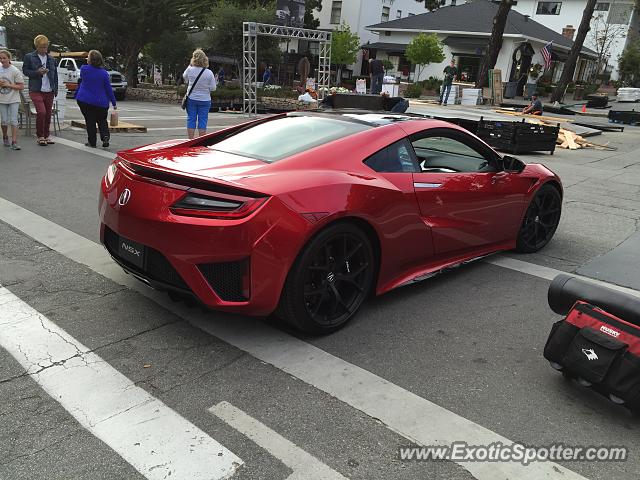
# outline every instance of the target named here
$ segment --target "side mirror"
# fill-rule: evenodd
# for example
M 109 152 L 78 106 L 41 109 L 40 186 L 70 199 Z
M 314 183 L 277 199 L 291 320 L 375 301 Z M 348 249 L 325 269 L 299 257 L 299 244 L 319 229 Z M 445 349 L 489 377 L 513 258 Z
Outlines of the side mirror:
M 506 155 L 502 157 L 502 162 L 503 170 L 507 172 L 514 173 L 521 173 L 524 169 L 526 165 L 523 161 L 515 157 Z

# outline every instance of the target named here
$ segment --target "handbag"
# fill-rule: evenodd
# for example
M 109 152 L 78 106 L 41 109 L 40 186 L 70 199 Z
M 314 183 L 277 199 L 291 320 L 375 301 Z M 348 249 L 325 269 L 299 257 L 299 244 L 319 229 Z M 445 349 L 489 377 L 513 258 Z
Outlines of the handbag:
M 117 126 L 118 126 L 118 112 L 114 110 L 114 111 L 111 112 L 110 117 L 110 126 L 114 127 Z
M 191 87 L 188 91 L 183 98 L 181 105 L 181 107 L 184 111 L 186 109 L 189 96 L 201 76 L 205 70 L 205 68 L 202 68 L 201 72 L 199 73 Z

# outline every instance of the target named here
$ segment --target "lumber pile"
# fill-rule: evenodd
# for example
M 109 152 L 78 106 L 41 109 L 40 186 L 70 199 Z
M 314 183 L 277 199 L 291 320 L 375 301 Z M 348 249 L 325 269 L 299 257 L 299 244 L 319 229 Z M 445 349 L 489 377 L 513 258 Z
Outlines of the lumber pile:
M 594 143 L 586 140 L 582 137 L 569 130 L 561 129 L 558 135 L 557 143 L 560 148 L 575 150 L 581 148 L 592 148 L 600 150 L 615 150 L 615 148 L 608 146 L 608 142 L 605 144 Z

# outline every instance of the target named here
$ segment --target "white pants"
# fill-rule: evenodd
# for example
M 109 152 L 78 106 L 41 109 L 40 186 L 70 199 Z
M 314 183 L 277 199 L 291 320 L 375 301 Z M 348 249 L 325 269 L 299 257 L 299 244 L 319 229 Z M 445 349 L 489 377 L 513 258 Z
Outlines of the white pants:
M 0 113 L 1 125 L 5 126 L 10 125 L 14 126 L 18 126 L 18 112 L 20 103 L 12 103 L 6 104 L 0 103 Z

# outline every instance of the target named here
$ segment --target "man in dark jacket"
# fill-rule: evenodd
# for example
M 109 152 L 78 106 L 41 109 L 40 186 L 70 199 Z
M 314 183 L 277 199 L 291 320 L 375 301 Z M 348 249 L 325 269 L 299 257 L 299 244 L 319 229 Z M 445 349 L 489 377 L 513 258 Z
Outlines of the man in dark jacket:
M 43 35 L 39 35 L 34 38 L 35 51 L 26 55 L 23 62 L 23 74 L 29 78 L 29 95 L 36 109 L 36 132 L 39 145 L 44 146 L 55 143 L 50 139 L 50 125 L 52 113 L 53 102 L 58 90 L 58 80 L 56 64 L 53 58 L 48 53 L 49 42 L 47 37 Z
M 382 89 L 382 85 L 384 76 L 384 65 L 381 60 L 377 59 L 370 59 L 370 63 L 371 87 L 371 94 L 380 94 Z

